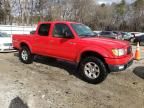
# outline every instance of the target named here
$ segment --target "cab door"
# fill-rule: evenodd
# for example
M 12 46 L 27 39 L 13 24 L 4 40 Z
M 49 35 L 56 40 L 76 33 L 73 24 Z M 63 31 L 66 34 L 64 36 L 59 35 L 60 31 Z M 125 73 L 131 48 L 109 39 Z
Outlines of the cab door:
M 77 43 L 77 42 L 73 34 L 68 26 L 68 25 L 62 23 L 58 23 L 54 25 L 54 28 L 52 36 L 50 40 L 50 49 L 51 55 L 62 58 L 70 60 L 74 60 L 75 59 L 77 50 L 76 51 Z M 67 38 L 65 33 L 67 33 L 68 37 Z
M 33 39 L 33 44 L 34 52 L 37 54 L 44 55 L 48 55 L 49 51 L 49 46 L 50 42 L 49 37 L 50 39 L 49 35 L 51 24 L 47 23 L 42 24 L 40 25 L 34 38 Z

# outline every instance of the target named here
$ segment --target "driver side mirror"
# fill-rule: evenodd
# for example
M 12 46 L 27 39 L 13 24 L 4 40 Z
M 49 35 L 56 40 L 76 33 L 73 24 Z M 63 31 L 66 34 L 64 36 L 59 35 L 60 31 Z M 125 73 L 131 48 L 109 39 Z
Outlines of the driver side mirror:
M 66 30 L 63 34 L 65 39 L 66 38 L 73 39 L 74 37 L 72 33 L 67 31 Z

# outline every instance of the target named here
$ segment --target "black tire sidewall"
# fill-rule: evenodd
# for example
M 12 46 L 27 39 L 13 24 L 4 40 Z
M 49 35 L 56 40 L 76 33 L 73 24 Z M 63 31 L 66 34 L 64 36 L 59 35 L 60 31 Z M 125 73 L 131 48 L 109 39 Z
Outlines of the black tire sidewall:
M 22 62 L 26 64 L 29 64 L 33 62 L 33 56 L 28 48 L 24 46 L 25 47 L 22 47 L 19 51 L 19 57 Z M 28 59 L 27 60 L 23 60 L 22 56 L 22 52 L 23 50 L 27 51 L 28 57 Z
M 82 60 L 80 64 L 80 68 L 79 68 L 81 75 L 83 79 L 84 80 L 88 82 L 89 83 L 93 84 L 97 84 L 103 82 L 106 78 L 108 74 L 106 67 L 104 64 L 99 58 L 95 57 L 91 56 L 93 57 L 87 57 Z M 85 64 L 89 62 L 93 62 L 97 64 L 98 65 L 100 70 L 100 74 L 99 74 L 98 78 L 94 79 L 92 79 L 86 76 L 84 70 Z

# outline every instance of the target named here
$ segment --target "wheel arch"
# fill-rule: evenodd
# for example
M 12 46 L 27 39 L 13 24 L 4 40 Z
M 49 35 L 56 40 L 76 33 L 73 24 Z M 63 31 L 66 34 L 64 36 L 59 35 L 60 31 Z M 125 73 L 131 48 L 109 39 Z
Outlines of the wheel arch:
M 25 46 L 26 47 L 31 51 L 31 47 L 25 42 L 21 42 L 20 45 L 20 49 Z
M 23 42 L 20 44 L 19 51 L 19 58 L 23 63 L 27 64 L 31 64 L 33 62 L 34 54 L 31 53 L 31 51 L 30 47 L 27 43 Z M 25 49 L 27 54 L 27 59 L 24 59 L 22 56 L 22 54 Z
M 80 61 L 86 57 L 91 56 L 95 56 L 102 60 L 103 61 L 105 61 L 104 56 L 103 56 L 100 54 L 96 52 L 92 51 L 84 51 L 80 56 L 79 62 Z
M 93 56 L 99 58 L 104 64 L 108 70 L 109 71 L 108 65 L 105 60 L 104 58 L 106 58 L 104 56 L 97 52 L 93 51 L 85 51 L 82 53 L 81 54 L 78 61 L 78 67 L 79 67 L 82 60 L 83 59 L 89 56 Z

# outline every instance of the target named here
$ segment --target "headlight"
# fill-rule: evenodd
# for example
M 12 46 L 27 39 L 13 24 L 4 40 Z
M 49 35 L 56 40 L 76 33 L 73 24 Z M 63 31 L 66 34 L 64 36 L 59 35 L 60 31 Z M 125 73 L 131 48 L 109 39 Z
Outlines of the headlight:
M 122 56 L 126 54 L 126 50 L 124 49 L 113 49 L 112 51 L 115 56 Z

